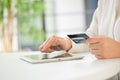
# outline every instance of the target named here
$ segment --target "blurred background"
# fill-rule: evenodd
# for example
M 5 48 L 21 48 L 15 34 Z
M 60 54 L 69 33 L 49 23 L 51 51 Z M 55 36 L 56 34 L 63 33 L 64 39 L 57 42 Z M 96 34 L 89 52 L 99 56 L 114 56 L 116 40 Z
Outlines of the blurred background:
M 61 36 L 65 36 L 68 34 L 84 32 L 89 26 L 91 22 L 93 14 L 97 6 L 97 0 L 0 0 L 0 52 L 7 52 L 26 51 L 38 51 L 38 49 L 39 45 L 43 43 L 47 38 L 55 34 Z

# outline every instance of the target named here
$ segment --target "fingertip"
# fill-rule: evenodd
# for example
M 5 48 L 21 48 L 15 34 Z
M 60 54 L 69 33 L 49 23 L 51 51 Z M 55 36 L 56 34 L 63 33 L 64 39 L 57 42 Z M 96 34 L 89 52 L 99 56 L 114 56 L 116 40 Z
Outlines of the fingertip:
M 39 46 L 39 50 L 42 52 L 44 52 L 46 50 L 46 46 L 42 44 L 42 45 Z
M 47 51 L 43 48 L 41 48 L 40 50 L 41 52 L 45 52 Z
M 43 46 L 41 45 L 37 48 L 41 51 Z

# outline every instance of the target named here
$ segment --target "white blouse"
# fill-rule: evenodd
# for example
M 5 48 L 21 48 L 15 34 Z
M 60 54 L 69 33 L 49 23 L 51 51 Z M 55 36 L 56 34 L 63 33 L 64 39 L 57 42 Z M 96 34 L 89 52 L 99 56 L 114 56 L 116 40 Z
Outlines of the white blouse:
M 95 12 L 94 11 L 93 19 L 89 28 L 87 29 L 86 34 L 90 35 L 88 36 L 98 35 L 102 35 L 115 39 L 116 41 L 120 41 L 120 0 L 99 0 L 98 5 L 98 6 Z M 72 47 L 69 52 L 78 52 L 76 53 L 81 52 L 88 51 L 89 49 L 87 45 L 83 43 L 84 44 L 75 44 L 73 41 L 72 43 Z

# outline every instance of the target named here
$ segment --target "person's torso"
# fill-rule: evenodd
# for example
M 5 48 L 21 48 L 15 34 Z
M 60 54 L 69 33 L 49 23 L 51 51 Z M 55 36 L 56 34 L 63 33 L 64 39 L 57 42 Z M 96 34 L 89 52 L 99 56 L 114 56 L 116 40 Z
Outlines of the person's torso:
M 98 20 L 99 18 L 98 22 L 98 34 L 100 35 L 104 35 L 110 37 L 119 41 L 120 41 L 120 8 L 119 10 L 120 6 L 120 0 L 102 0 L 101 3 L 101 7 L 99 13 L 100 11 L 99 16 Z

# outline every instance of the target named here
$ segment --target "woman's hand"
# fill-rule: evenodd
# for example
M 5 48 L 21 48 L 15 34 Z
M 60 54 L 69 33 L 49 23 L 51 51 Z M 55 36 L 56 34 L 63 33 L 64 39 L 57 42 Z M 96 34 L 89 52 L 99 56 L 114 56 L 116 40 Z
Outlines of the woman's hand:
M 41 52 L 50 52 L 62 50 L 66 50 L 66 51 L 70 49 L 72 45 L 71 40 L 67 38 L 64 38 L 56 36 L 53 36 L 51 37 L 47 40 L 41 45 L 40 46 L 39 48 Z
M 91 38 L 90 38 L 87 40 L 86 41 L 90 48 L 91 53 L 93 53 L 96 57 L 100 59 L 113 58 L 120 58 L 120 42 L 114 40 L 108 37 L 102 36 L 95 36 Z

